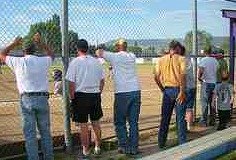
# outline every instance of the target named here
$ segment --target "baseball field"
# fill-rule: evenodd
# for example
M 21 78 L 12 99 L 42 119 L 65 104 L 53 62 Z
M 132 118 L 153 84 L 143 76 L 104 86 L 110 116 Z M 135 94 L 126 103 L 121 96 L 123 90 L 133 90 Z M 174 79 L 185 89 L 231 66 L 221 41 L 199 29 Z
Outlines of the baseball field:
M 19 97 L 15 82 L 14 72 L 13 74 L 10 69 L 5 66 L 1 67 L 0 82 L 0 145 L 23 140 L 22 132 L 21 127 L 21 122 L 19 106 Z M 142 94 L 142 103 L 140 117 L 140 129 L 153 126 L 157 126 L 159 123 L 160 114 L 160 110 L 162 95 L 160 91 L 154 81 L 153 72 L 154 64 L 150 63 L 138 64 L 137 66 L 137 70 L 141 86 Z M 106 76 L 106 81 L 104 91 L 102 94 L 102 104 L 104 115 L 102 119 L 102 137 L 105 138 L 114 135 L 114 129 L 112 124 L 113 120 L 113 96 L 114 92 L 113 87 L 113 80 L 109 77 L 108 73 L 108 69 L 109 68 L 105 67 L 107 73 Z M 62 96 L 56 96 L 52 94 L 49 100 L 50 104 L 51 118 L 51 124 L 52 134 L 55 136 L 62 135 L 64 131 L 63 126 L 64 128 L 62 101 Z M 58 68 L 62 66 L 57 64 L 51 67 L 49 75 L 51 77 L 52 73 L 53 69 Z M 50 78 L 50 92 L 53 93 L 53 83 L 52 78 Z M 71 128 L 74 133 L 77 129 L 74 123 L 71 123 Z

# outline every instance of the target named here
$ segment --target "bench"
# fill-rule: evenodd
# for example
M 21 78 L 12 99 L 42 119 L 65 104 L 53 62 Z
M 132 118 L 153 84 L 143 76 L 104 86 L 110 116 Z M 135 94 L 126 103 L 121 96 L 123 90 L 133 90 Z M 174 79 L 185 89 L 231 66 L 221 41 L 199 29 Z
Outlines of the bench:
M 143 157 L 142 160 L 201 160 L 212 159 L 216 157 L 236 149 L 236 128 L 235 126 L 221 131 L 216 131 L 215 133 L 207 135 L 189 142 L 169 149 L 146 157 Z

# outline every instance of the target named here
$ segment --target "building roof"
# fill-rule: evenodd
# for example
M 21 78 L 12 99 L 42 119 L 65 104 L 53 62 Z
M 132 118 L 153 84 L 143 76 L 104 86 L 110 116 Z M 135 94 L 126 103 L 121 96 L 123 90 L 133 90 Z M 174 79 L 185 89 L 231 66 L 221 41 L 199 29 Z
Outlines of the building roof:
M 222 16 L 226 18 L 231 18 L 236 19 L 236 10 L 224 9 L 222 11 Z

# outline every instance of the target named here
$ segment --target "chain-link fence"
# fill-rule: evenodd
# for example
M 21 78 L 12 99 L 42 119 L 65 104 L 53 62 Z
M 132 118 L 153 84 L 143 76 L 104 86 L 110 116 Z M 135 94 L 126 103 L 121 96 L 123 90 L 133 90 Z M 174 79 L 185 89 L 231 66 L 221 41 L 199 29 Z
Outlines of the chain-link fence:
M 173 28 L 164 20 L 169 18 L 176 25 L 173 27 L 178 27 L 187 31 L 181 21 L 176 17 L 170 17 L 176 15 L 161 9 L 156 12 L 157 3 L 150 0 L 117 0 L 119 1 L 107 0 L 98 1 L 90 0 L 69 0 L 68 11 L 69 9 L 69 31 L 68 40 L 70 58 L 76 54 L 75 45 L 76 41 L 80 38 L 84 38 L 88 40 L 90 44 L 91 51 L 102 43 L 106 48 L 112 52 L 114 40 L 120 37 L 127 38 L 129 46 L 129 50 L 136 53 L 137 57 L 143 57 L 136 62 L 142 63 L 137 65 L 137 69 L 142 89 L 142 103 L 140 125 L 140 129 L 159 125 L 161 98 L 161 94 L 156 85 L 153 79 L 153 74 L 154 60 L 150 57 L 156 57 L 157 53 L 162 52 L 167 45 L 169 39 L 155 39 L 163 35 L 162 37 L 168 37 L 167 31 Z M 62 69 L 61 54 L 61 44 L 62 40 L 61 25 L 62 2 L 58 0 L 18 0 L 16 1 L 2 0 L 0 7 L 0 46 L 1 48 L 10 42 L 17 36 L 22 36 L 25 43 L 29 43 L 33 35 L 36 31 L 40 31 L 42 36 L 43 42 L 51 46 L 57 57 L 49 72 L 51 78 L 54 69 Z M 0 158 L 24 153 L 24 140 L 21 127 L 21 119 L 19 109 L 19 97 L 13 72 L 7 66 L 2 65 L 0 69 L 1 72 L 0 77 Z M 50 103 L 52 134 L 54 137 L 54 147 L 64 146 L 64 136 L 62 97 L 53 95 L 53 79 L 50 78 Z M 109 74 L 108 67 L 106 66 L 106 83 L 102 98 L 102 103 L 104 114 L 102 121 L 102 137 L 106 138 L 114 135 L 113 123 L 113 81 Z M 178 14 L 184 16 L 190 24 L 191 11 Z M 73 133 L 77 132 L 76 126 L 72 122 L 71 127 Z M 11 54 L 22 55 L 21 51 L 15 51 Z M 197 103 L 199 107 L 199 94 L 197 97 Z M 216 41 L 218 45 L 223 39 Z M 179 41 L 184 42 L 183 37 Z M 227 26 L 226 21 L 223 25 Z M 171 31 L 170 35 L 174 34 Z M 197 113 L 201 112 L 198 109 Z

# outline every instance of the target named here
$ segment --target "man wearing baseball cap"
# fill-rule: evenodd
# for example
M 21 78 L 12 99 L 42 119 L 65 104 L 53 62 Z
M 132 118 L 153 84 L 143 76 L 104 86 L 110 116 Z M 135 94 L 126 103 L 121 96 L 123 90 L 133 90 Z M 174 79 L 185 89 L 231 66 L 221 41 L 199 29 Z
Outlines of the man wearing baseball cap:
M 20 105 L 22 121 L 24 137 L 25 137 L 25 143 L 27 154 L 27 160 L 39 160 L 38 149 L 38 143 L 36 127 L 38 128 L 39 133 L 41 137 L 41 148 L 43 155 L 43 159 L 48 160 L 54 159 L 53 152 L 53 144 L 51 136 L 50 127 L 50 117 L 48 101 L 49 96 L 48 89 L 48 70 L 52 62 L 53 53 L 46 44 L 41 43 L 41 38 L 39 33 L 36 33 L 33 38 L 33 42 L 23 48 L 24 57 L 14 57 L 9 55 L 9 52 L 18 46 L 22 44 L 22 38 L 18 37 L 9 45 L 0 52 L 0 60 L 6 63 L 14 72 L 16 76 L 17 85 L 20 95 Z M 44 51 L 47 56 L 41 57 L 34 55 L 37 47 Z
M 114 75 L 113 75 L 115 87 L 115 91 L 114 114 L 114 121 L 115 129 L 118 139 L 118 147 L 119 145 L 118 151 L 119 153 L 134 154 L 138 154 L 138 139 L 139 135 L 138 130 L 138 125 L 140 109 L 141 101 L 141 94 L 139 81 L 136 72 L 135 64 L 136 56 L 132 53 L 127 52 L 127 42 L 123 39 L 118 39 L 115 44 L 115 47 L 117 52 L 115 53 L 104 52 L 103 50 L 99 50 L 98 54 L 110 63 L 114 71 Z M 127 131 L 126 120 L 129 124 L 129 134 Z

